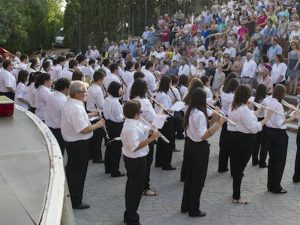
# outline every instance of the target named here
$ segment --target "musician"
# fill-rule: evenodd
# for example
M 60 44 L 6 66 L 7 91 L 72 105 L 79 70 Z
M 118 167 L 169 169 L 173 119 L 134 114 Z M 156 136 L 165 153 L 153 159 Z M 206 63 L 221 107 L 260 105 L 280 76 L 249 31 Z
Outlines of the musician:
M 73 208 L 80 209 L 85 209 L 90 207 L 89 205 L 82 202 L 83 191 L 88 165 L 89 154 L 88 156 L 89 140 L 93 134 L 92 132 L 97 129 L 104 126 L 105 124 L 104 120 L 100 120 L 95 124 L 91 125 L 89 118 L 89 116 L 96 116 L 98 113 L 93 113 L 87 114 L 85 110 L 83 102 L 85 101 L 86 95 L 86 84 L 81 81 L 73 81 L 70 86 L 69 91 L 70 97 L 64 105 L 61 115 L 61 132 L 66 145 L 66 150 L 68 155 L 68 159 L 66 167 L 66 176 L 69 188 Z
M 213 102 L 213 94 L 211 90 L 210 84 L 210 80 L 209 77 L 204 75 L 204 77 L 203 75 L 200 79 L 202 82 L 204 87 L 203 88 L 206 93 L 207 98 L 207 102 L 212 104 Z
M 173 116 L 169 116 L 166 121 L 164 125 L 160 131 L 170 142 L 171 143 L 167 143 L 162 140 L 163 139 L 158 139 L 157 144 L 157 148 L 155 165 L 156 167 L 160 167 L 164 170 L 175 170 L 176 168 L 171 165 L 173 148 L 174 150 L 175 148 L 175 137 L 174 124 L 174 120 Z M 171 78 L 166 75 L 161 78 L 161 79 L 156 97 L 156 101 L 160 104 L 162 104 L 166 110 L 170 110 L 172 106 L 172 102 L 170 98 L 167 94 L 170 88 L 171 84 Z M 159 106 L 155 106 L 155 109 L 157 113 L 161 110 Z
M 225 121 L 223 117 L 218 119 L 218 120 L 213 126 L 209 128 L 209 124 L 206 106 L 206 92 L 201 88 L 196 88 L 193 92 L 191 102 L 186 112 L 184 119 L 184 126 L 187 134 L 184 149 L 185 153 L 186 167 L 186 178 L 184 183 L 184 187 L 181 208 L 181 212 L 184 213 L 188 212 L 190 217 L 202 217 L 206 215 L 205 211 L 200 211 L 199 207 L 200 205 L 200 197 L 204 184 L 207 172 L 209 153 L 210 149 L 207 140 L 209 138 L 220 128 Z
M 262 126 L 269 120 L 272 114 L 272 111 L 267 111 L 267 114 L 263 120 L 259 122 L 256 117 L 253 111 L 250 110 L 247 105 L 248 101 L 251 96 L 251 90 L 249 86 L 245 85 L 239 85 L 236 89 L 234 99 L 228 111 L 228 118 L 236 124 L 228 123 L 227 130 L 227 137 L 229 143 L 235 143 L 230 146 L 231 169 L 231 173 L 233 178 L 233 189 L 232 202 L 238 204 L 246 204 L 249 202 L 240 196 L 240 189 L 244 170 L 251 156 L 253 149 L 254 134 L 262 130 Z
M 46 101 L 45 116 L 45 122 L 46 124 L 52 132 L 55 137 L 56 138 L 61 150 L 63 156 L 65 148 L 65 145 L 64 140 L 61 133 L 61 117 L 62 109 L 67 101 L 68 90 L 70 85 L 70 81 L 66 78 L 59 78 L 59 79 L 55 81 L 54 88 L 55 91 L 50 94 Z
M 274 88 L 272 98 L 268 99 L 267 106 L 277 112 L 276 114 L 274 113 L 271 118 L 266 124 L 266 138 L 269 143 L 269 152 L 268 175 L 268 180 L 267 187 L 269 191 L 275 194 L 283 194 L 288 192 L 280 186 L 280 185 L 286 161 L 287 150 L 288 146 L 288 136 L 286 130 L 287 124 L 295 119 L 297 115 L 297 112 L 293 116 L 288 119 L 285 118 L 284 113 L 284 109 L 281 103 L 285 96 L 286 92 L 286 87 L 278 83 Z M 278 115 L 282 113 L 284 115 Z
M 36 106 L 35 115 L 39 117 L 44 123 L 45 120 L 45 112 L 47 104 L 47 100 L 49 97 L 51 93 L 50 89 L 52 85 L 52 82 L 51 77 L 49 74 L 45 73 L 40 73 L 42 74 L 37 75 L 35 83 L 36 92 L 35 97 L 35 102 Z
M 135 80 L 136 81 L 138 79 L 144 79 L 145 76 L 143 72 L 138 72 L 138 71 L 134 73 L 133 78 L 134 79 L 132 83 L 129 84 L 126 90 L 126 92 L 123 97 L 123 98 L 125 101 L 129 99 L 131 94 L 130 95 L 132 87 L 132 86 Z M 148 87 L 147 90 L 148 92 Z
M 119 83 L 122 84 L 121 80 L 120 79 L 119 72 L 119 68 L 117 64 L 113 63 L 112 65 L 111 63 L 110 69 L 110 73 L 106 75 L 104 79 L 103 84 L 107 91 L 108 89 L 108 88 L 110 84 L 110 83 L 114 81 Z
M 188 76 L 186 75 L 181 75 L 179 78 L 179 82 L 177 86 L 177 88 L 180 94 L 182 100 L 183 99 L 184 99 L 186 95 L 188 92 Z
M 69 62 L 68 66 L 70 67 L 68 69 L 64 68 L 64 70 L 62 72 L 62 77 L 67 78 L 67 79 L 72 80 L 72 77 L 75 70 L 76 72 L 78 64 L 76 60 L 72 59 Z
M 121 154 L 122 143 L 120 139 L 120 134 L 123 126 L 124 118 L 122 107 L 119 100 L 122 93 L 122 86 L 120 82 L 112 81 L 109 86 L 107 90 L 110 95 L 105 99 L 103 109 L 105 120 L 106 118 L 107 131 L 110 138 L 110 142 L 107 146 L 105 154 L 105 173 L 111 174 L 111 177 L 118 177 L 125 176 L 125 174 L 119 171 L 119 165 Z M 116 76 L 112 74 L 108 76 Z M 112 63 L 112 68 L 114 65 Z
M 103 80 L 105 76 L 105 72 L 103 70 L 99 70 L 94 73 L 93 78 L 93 83 L 91 87 L 89 87 L 88 92 L 86 104 L 86 108 L 88 112 L 96 112 L 99 110 L 103 110 L 104 102 L 104 96 L 101 87 L 103 84 Z M 93 159 L 93 163 L 104 163 L 101 150 L 102 142 L 103 137 L 105 137 L 104 129 L 103 128 L 99 128 L 94 131 L 93 136 L 90 141 L 90 158 Z M 100 118 L 90 122 L 93 124 L 97 122 Z
M 60 78 L 62 77 L 63 70 L 64 64 L 65 66 L 66 58 L 63 56 L 58 56 L 56 60 L 56 62 L 57 64 L 53 66 L 52 80 L 55 81 Z
M 105 58 L 102 63 L 102 70 L 103 68 L 106 74 L 107 77 L 111 72 L 109 68 L 110 68 L 111 63 L 109 59 L 107 58 Z
M 154 67 L 153 68 L 153 63 L 150 61 L 148 61 L 145 66 L 145 69 L 142 69 L 142 73 L 143 72 L 145 76 L 145 80 L 147 83 L 148 89 L 151 95 L 156 91 L 156 82 L 155 77 L 153 73 Z
M 178 89 L 176 88 L 178 84 L 179 79 L 178 76 L 171 76 L 172 83 L 168 92 L 168 96 L 169 96 L 172 102 L 172 104 L 176 103 L 177 101 L 181 101 L 181 97 Z
M 14 100 L 15 95 L 16 83 L 16 79 L 11 73 L 12 69 L 13 71 L 13 66 L 11 61 L 9 60 L 4 60 L 3 63 L 3 68 L 0 72 L 0 95 L 4 95 L 12 100 Z
M 28 93 L 28 97 L 30 106 L 28 110 L 33 113 L 35 113 L 36 107 L 36 100 L 35 102 L 36 96 L 35 98 L 36 93 L 37 89 L 36 91 L 35 85 L 36 77 L 42 73 L 40 72 L 35 72 L 37 73 L 33 73 L 29 74 L 28 85 L 27 83 Z
M 130 98 L 139 102 L 141 106 L 141 114 L 144 119 L 149 123 L 152 124 L 153 121 L 156 115 L 156 113 L 151 103 L 147 97 L 146 97 L 148 90 L 147 84 L 144 80 L 140 79 L 137 79 L 133 84 L 131 90 Z M 153 160 L 154 148 L 154 142 L 150 142 L 152 143 L 149 143 L 149 153 L 147 154 L 146 161 L 146 171 L 144 189 L 143 194 L 147 196 L 156 196 L 157 192 L 151 189 L 150 184 L 150 171 Z
M 219 155 L 218 173 L 223 173 L 228 171 L 228 163 L 230 148 L 230 143 L 228 142 L 227 133 L 227 122 L 225 122 L 222 126 L 219 143 L 219 149 L 220 147 Z M 222 103 L 221 110 L 227 117 L 229 108 L 233 101 L 234 97 L 234 93 L 236 88 L 239 84 L 238 80 L 234 78 L 232 79 L 231 79 L 224 85 L 223 90 L 221 96 L 221 101 Z
M 139 101 L 131 100 L 124 104 L 123 110 L 126 118 L 121 134 L 121 139 L 123 144 L 122 151 L 127 172 L 127 178 L 125 195 L 125 199 L 126 209 L 124 213 L 124 222 L 129 225 L 135 224 L 139 224 L 139 216 L 137 212 L 142 195 L 143 192 L 147 168 L 147 155 L 149 151 L 148 145 L 157 139 L 159 135 L 158 132 L 153 132 L 147 127 L 139 121 L 141 112 L 141 105 Z
M 17 84 L 15 95 L 15 104 L 20 106 L 25 109 L 28 109 L 29 107 L 28 90 L 27 86 L 24 84 L 28 81 L 27 80 L 29 74 L 27 70 L 21 70 L 18 75 L 18 79 Z

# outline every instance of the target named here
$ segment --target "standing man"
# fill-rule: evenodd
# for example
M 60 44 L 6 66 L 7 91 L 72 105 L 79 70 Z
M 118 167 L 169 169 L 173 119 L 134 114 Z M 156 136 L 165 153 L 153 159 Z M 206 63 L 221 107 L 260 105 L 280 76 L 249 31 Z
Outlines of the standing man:
M 11 72 L 13 69 L 12 62 L 9 60 L 4 60 L 3 64 L 3 68 L 0 73 L 0 95 L 4 95 L 12 100 L 14 100 L 15 94 L 16 85 L 16 81 L 15 77 L 11 74 Z
M 68 90 L 70 85 L 70 80 L 66 78 L 61 78 L 55 81 L 54 88 L 55 91 L 48 97 L 45 112 L 45 122 L 46 124 L 52 132 L 55 137 L 56 138 L 61 150 L 63 156 L 65 148 L 65 145 L 64 140 L 61 133 L 61 117 L 62 109 L 67 101 Z
M 256 62 L 252 59 L 252 54 L 251 52 L 247 52 L 246 57 L 246 61 L 244 63 L 242 67 L 241 76 L 241 84 L 245 84 L 250 85 L 251 89 L 252 88 L 254 77 L 255 79 L 255 75 L 257 66 Z
M 87 171 L 89 156 L 89 139 L 93 136 L 93 131 L 105 125 L 104 119 L 92 125 L 89 119 L 89 116 L 96 116 L 98 113 L 93 113 L 87 114 L 84 107 L 84 102 L 86 99 L 87 90 L 84 82 L 80 81 L 74 81 L 70 86 L 69 91 L 70 97 L 64 105 L 62 110 L 61 125 L 61 129 L 62 135 L 65 141 L 68 158 L 66 169 L 66 175 L 70 192 L 73 209 L 86 209 L 91 207 L 87 204 L 82 203 L 83 191 Z
M 178 74 L 179 76 L 183 75 L 190 76 L 190 68 L 188 64 L 187 63 L 187 62 L 186 58 L 182 58 L 182 63 L 179 68 Z

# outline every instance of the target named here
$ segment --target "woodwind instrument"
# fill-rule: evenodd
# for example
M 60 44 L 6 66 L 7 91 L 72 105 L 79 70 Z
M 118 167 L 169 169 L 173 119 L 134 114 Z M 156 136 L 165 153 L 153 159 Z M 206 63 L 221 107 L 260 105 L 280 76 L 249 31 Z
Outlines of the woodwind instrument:
M 277 114 L 281 116 L 285 116 L 285 114 L 280 113 L 276 111 L 275 110 L 268 107 L 264 105 L 258 103 L 254 101 L 250 101 L 254 106 L 260 109 L 263 109 L 272 111 L 272 112 Z
M 224 113 L 220 111 L 216 111 L 216 107 L 208 103 L 207 104 L 207 109 L 211 110 L 212 112 L 216 114 L 220 117 L 227 119 L 225 120 L 227 121 L 233 125 L 235 126 L 236 125 L 235 122 L 234 122 L 227 117 Z
M 160 107 L 161 107 L 161 104 L 156 101 L 155 98 L 154 98 L 148 94 L 147 93 L 147 97 L 152 100 L 154 104 Z M 163 108 L 163 112 L 167 114 L 169 116 L 173 116 L 167 109 Z
M 288 108 L 293 110 L 297 112 L 300 112 L 300 109 L 293 105 L 289 103 L 284 100 L 282 100 L 281 103 Z
M 105 125 L 104 127 L 103 125 L 103 129 L 105 134 L 105 138 L 108 143 L 110 140 L 110 138 Z M 103 111 L 101 111 L 101 115 L 100 117 L 99 109 L 98 109 L 96 104 L 94 105 L 96 109 L 96 111 L 99 117 L 104 119 Z
M 140 115 L 141 120 L 148 126 L 159 133 L 159 137 L 165 142 L 169 144 L 170 142 L 162 133 L 157 130 L 157 128 L 156 128 L 152 125 L 145 119 L 141 116 Z

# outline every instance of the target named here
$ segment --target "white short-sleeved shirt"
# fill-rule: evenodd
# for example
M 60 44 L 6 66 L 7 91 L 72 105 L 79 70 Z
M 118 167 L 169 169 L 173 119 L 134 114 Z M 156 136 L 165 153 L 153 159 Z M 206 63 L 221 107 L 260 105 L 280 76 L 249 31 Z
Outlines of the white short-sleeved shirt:
M 91 112 L 95 112 L 96 110 L 95 105 L 96 105 L 98 109 L 103 110 L 104 100 L 104 98 L 102 90 L 100 86 L 96 84 L 92 84 L 92 86 L 88 89 L 87 93 L 88 93 L 87 97 L 86 106 L 87 110 Z
M 143 157 L 147 155 L 149 151 L 149 149 L 148 145 L 136 151 L 134 151 L 139 145 L 140 143 L 148 138 L 149 132 L 149 127 L 145 126 L 143 123 L 138 120 L 132 119 L 126 119 L 123 126 L 121 133 L 121 139 L 123 147 L 122 148 L 122 153 L 127 157 L 132 158 L 136 158 Z
M 16 104 L 26 109 L 28 109 L 28 104 L 25 103 L 19 100 L 21 98 L 29 101 L 28 94 L 28 89 L 26 85 L 24 83 L 20 82 L 19 82 L 16 89 L 15 96 L 15 104 Z
M 113 81 L 119 82 L 118 83 L 122 84 L 122 83 L 118 76 L 114 74 L 110 73 L 109 75 L 105 76 L 103 83 L 103 84 L 107 91 L 109 86 Z
M 45 120 L 45 113 L 47 102 L 48 97 L 52 94 L 51 93 L 50 89 L 43 85 L 40 85 L 37 89 L 35 97 L 36 109 L 35 113 L 41 120 Z
M 230 104 L 228 112 L 228 118 L 236 124 L 234 125 L 229 122 L 227 127 L 228 131 L 235 131 L 248 134 L 254 134 L 262 130 L 262 125 L 258 120 L 253 111 L 248 108 L 248 106 L 244 105 L 243 105 L 232 111 L 231 106 Z
M 105 119 L 110 120 L 117 123 L 125 121 L 124 120 L 124 118 L 122 106 L 119 101 L 119 98 L 109 95 L 104 101 L 103 111 Z
M 8 71 L 6 69 L 2 69 L 0 73 L 0 92 L 9 92 L 8 87 L 13 89 L 14 91 L 16 88 L 16 80 L 14 76 Z
M 145 120 L 151 124 L 152 124 L 153 121 L 156 115 L 156 113 L 153 107 L 148 98 L 142 98 L 138 97 L 134 99 L 138 101 L 139 101 L 141 105 L 142 116 Z
M 48 96 L 47 103 L 45 111 L 45 122 L 47 126 L 53 128 L 53 129 L 57 129 L 61 127 L 61 117 L 62 109 L 67 101 L 67 97 L 62 93 L 58 91 L 54 91 L 49 97 Z
M 284 109 L 281 103 L 276 99 L 272 97 L 270 97 L 267 102 L 266 104 L 267 106 L 268 107 L 272 109 L 276 112 L 279 112 L 277 113 L 273 113 L 270 119 L 270 120 L 267 121 L 266 126 L 270 128 L 285 129 L 287 128 L 287 124 L 284 124 L 285 119 L 286 119 L 284 115 Z M 283 115 L 278 115 L 281 114 Z
M 53 70 L 52 77 L 51 77 L 53 81 L 55 81 L 60 78 L 62 77 L 63 68 L 62 67 L 60 64 L 57 64 L 57 65 L 53 67 Z
M 209 88 L 205 86 L 203 87 L 205 88 L 203 88 L 206 93 L 206 98 L 209 103 L 213 102 L 213 94 L 210 88 Z
M 36 84 L 32 83 L 28 86 L 28 95 L 30 106 L 36 108 L 36 96 L 37 88 L 36 90 L 35 85 Z
M 188 92 L 188 88 L 186 86 L 182 85 L 178 87 L 179 92 L 182 100 L 183 99 L 186 97 L 186 96 Z
M 222 102 L 221 111 L 226 115 L 228 115 L 228 111 L 229 107 L 232 103 L 234 98 L 234 94 L 232 93 L 228 93 L 222 92 L 221 95 L 221 104 Z
M 176 87 L 172 86 L 171 86 L 168 92 L 168 96 L 169 96 L 172 102 L 173 103 L 177 101 L 181 101 L 181 97 L 179 91 Z
M 63 137 L 65 141 L 69 142 L 73 142 L 81 140 L 85 140 L 89 139 L 93 136 L 93 132 L 91 132 L 87 134 L 81 134 L 80 132 L 91 125 L 91 123 L 87 114 L 85 110 L 83 102 L 73 98 L 69 98 L 62 109 L 61 118 L 61 132 Z
M 153 93 L 156 89 L 157 87 L 154 75 L 153 74 L 153 73 L 148 70 L 145 69 L 141 71 L 143 72 L 145 76 L 144 79 L 146 82 L 148 86 L 148 89 L 151 94 L 153 94 Z
M 287 72 L 287 67 L 285 63 L 278 63 L 280 64 L 275 63 L 272 67 L 271 76 L 273 84 L 278 83 L 279 83 L 285 80 L 286 70 Z M 279 79 L 282 74 L 283 78 L 279 80 Z
M 187 126 L 186 132 L 187 136 L 193 141 L 195 142 L 199 142 L 203 141 L 203 137 L 207 130 L 207 120 L 204 113 L 201 111 L 197 109 L 193 109 L 190 114 L 189 119 L 188 128 Z
M 169 96 L 164 92 L 158 92 L 155 98 L 156 101 L 161 104 L 166 108 L 164 109 L 171 109 L 172 107 L 172 102 Z M 160 107 L 156 105 L 155 106 L 155 111 L 158 113 L 160 111 Z
M 62 76 L 60 77 L 66 78 L 70 80 L 72 80 L 73 73 L 74 71 L 70 69 L 64 69 L 62 72 Z

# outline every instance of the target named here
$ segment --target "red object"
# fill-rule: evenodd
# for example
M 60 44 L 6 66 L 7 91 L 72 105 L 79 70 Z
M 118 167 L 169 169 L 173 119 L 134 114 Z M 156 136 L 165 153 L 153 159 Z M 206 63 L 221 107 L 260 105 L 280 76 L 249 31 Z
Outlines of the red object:
M 14 102 L 5 96 L 0 96 L 0 117 L 9 117 L 13 115 L 14 111 Z

